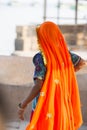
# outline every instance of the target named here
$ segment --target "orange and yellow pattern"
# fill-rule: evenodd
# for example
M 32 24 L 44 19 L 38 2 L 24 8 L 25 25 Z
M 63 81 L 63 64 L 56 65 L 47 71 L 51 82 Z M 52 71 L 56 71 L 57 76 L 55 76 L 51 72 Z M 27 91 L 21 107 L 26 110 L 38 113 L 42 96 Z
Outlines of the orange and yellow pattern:
M 82 118 L 81 109 L 79 92 L 77 83 L 75 75 L 74 70 L 71 59 L 66 43 L 62 34 L 60 30 L 57 25 L 51 22 L 45 22 L 37 29 L 37 33 L 39 44 L 40 47 L 46 60 L 46 64 L 47 70 L 45 80 L 44 82 L 41 90 L 39 99 L 35 110 L 31 121 L 28 125 L 26 129 L 27 130 L 76 130 L 81 126 L 82 122 Z

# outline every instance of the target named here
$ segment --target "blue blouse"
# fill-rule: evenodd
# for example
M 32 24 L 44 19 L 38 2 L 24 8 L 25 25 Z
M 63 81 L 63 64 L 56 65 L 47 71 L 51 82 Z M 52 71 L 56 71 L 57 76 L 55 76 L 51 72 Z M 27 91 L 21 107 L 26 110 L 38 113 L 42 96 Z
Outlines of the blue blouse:
M 36 80 L 34 79 L 38 79 L 36 78 L 44 80 L 46 72 L 46 66 L 44 64 L 43 57 L 41 53 L 41 52 L 37 53 L 33 58 L 33 62 L 35 66 L 34 76 L 33 77 L 34 81 Z M 70 53 L 72 62 L 75 67 L 79 62 L 81 59 L 81 57 L 71 52 Z M 34 110 L 36 106 L 39 96 L 38 94 L 38 96 L 34 98 L 32 105 L 32 110 Z

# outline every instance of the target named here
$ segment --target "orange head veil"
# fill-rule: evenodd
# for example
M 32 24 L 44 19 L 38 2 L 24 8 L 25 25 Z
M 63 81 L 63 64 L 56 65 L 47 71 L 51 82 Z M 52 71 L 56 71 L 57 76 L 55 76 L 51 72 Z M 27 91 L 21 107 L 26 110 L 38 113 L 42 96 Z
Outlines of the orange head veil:
M 38 42 L 43 55 L 44 58 L 45 56 L 47 70 L 44 82 L 41 90 L 40 95 L 34 114 L 32 119 L 30 123 L 25 130 L 70 130 L 74 130 L 80 126 L 82 122 L 82 118 L 80 106 L 80 100 L 78 88 L 74 72 L 74 70 L 71 59 L 70 55 L 67 48 L 66 43 L 62 34 L 60 30 L 57 25 L 51 22 L 44 22 L 44 23 L 40 25 L 40 26 L 37 30 Z

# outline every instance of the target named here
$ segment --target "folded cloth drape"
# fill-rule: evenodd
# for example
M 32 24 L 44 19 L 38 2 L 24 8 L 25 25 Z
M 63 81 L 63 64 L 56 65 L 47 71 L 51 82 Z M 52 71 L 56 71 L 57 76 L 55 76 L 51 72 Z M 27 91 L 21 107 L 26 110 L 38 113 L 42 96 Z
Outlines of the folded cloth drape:
M 71 59 L 66 43 L 62 34 L 60 30 L 57 25 L 52 22 L 43 22 L 45 23 L 41 24 L 37 31 L 38 40 L 40 48 L 42 51 L 42 53 L 46 59 L 46 64 L 47 70 L 46 75 L 40 94 L 38 102 L 36 107 L 31 121 L 28 125 L 26 129 L 27 130 L 72 130 L 76 130 L 81 126 L 82 122 L 82 118 L 81 109 L 79 92 L 77 83 L 75 75 L 74 70 Z

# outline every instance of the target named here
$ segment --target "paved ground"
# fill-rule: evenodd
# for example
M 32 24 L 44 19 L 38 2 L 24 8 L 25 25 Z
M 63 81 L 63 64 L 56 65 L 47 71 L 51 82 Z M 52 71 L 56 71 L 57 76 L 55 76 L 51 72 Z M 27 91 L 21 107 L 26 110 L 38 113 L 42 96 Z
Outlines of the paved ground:
M 5 130 L 25 130 L 26 126 L 27 126 L 28 122 L 23 122 L 25 121 L 21 122 L 23 121 L 19 122 L 12 122 L 8 124 L 7 125 L 7 129 Z
M 25 130 L 26 126 L 28 123 L 29 122 L 11 122 L 13 123 L 9 123 L 8 128 L 7 130 Z M 83 126 L 78 130 L 87 130 L 87 126 Z

